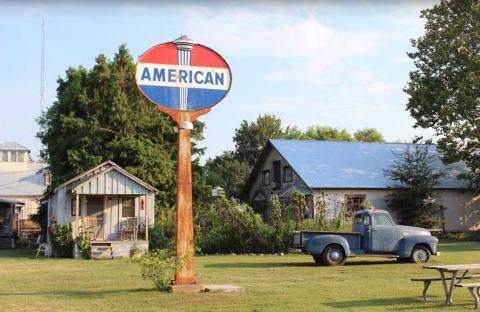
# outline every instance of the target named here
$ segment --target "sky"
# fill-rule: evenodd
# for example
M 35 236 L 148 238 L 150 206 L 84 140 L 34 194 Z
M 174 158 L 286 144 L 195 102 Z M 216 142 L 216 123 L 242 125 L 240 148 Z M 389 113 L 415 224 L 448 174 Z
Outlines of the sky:
M 235 147 L 232 138 L 243 119 L 252 122 L 261 114 L 274 114 L 280 118 L 284 126 L 296 126 L 302 129 L 314 125 L 344 128 L 351 132 L 367 127 L 377 128 L 388 141 L 407 141 L 416 135 L 430 136 L 432 131 L 412 128 L 414 121 L 405 109 L 408 97 L 402 90 L 408 81 L 408 73 L 415 68 L 405 52 L 412 51 L 410 39 L 423 35 L 424 20 L 420 18 L 420 10 L 434 6 L 432 1 L 315 1 L 309 2 L 237 1 L 184 2 L 134 1 L 68 1 L 61 3 L 54 1 L 25 1 L 18 3 L 0 0 L 0 129 L 0 141 L 14 141 L 31 148 L 34 159 L 38 159 L 41 144 L 36 135 L 39 129 L 36 120 L 40 114 L 41 22 L 44 17 L 46 33 L 45 88 L 47 108 L 56 100 L 57 79 L 64 76 L 68 66 L 92 68 L 99 53 L 112 59 L 120 44 L 125 43 L 135 60 L 153 45 L 173 40 L 183 34 L 215 50 L 226 59 L 232 70 L 232 88 L 226 98 L 200 119 L 206 123 L 205 138 L 199 145 L 207 148 L 203 160 Z

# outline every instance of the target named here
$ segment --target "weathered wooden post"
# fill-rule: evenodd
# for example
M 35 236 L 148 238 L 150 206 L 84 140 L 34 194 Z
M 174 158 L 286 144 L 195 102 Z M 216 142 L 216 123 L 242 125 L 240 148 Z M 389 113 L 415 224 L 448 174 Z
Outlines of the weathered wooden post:
M 203 287 L 197 284 L 194 276 L 193 261 L 194 246 L 193 241 L 192 184 L 191 159 L 191 131 L 193 127 L 193 122 L 200 116 L 209 112 L 211 108 L 223 99 L 231 88 L 231 72 L 227 63 L 219 54 L 205 46 L 198 44 L 184 35 L 174 41 L 157 45 L 145 52 L 138 60 L 135 76 L 137 85 L 141 93 L 150 101 L 155 104 L 160 111 L 168 115 L 175 121 L 178 132 L 177 194 L 176 201 L 176 254 L 177 260 L 187 259 L 183 268 L 176 273 L 173 290 L 181 292 L 200 291 Z

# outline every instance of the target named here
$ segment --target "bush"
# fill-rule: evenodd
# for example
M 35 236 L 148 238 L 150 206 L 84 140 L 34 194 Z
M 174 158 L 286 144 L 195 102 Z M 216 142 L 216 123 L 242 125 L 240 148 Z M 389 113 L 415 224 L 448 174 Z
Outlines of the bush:
M 480 241 L 480 232 L 478 231 L 469 231 L 465 232 L 446 232 L 442 233 L 439 237 L 443 239 L 455 239 L 469 241 Z
M 76 238 L 76 241 L 78 248 L 80 251 L 83 258 L 88 259 L 90 258 L 91 250 L 91 238 L 87 235 L 81 235 Z
M 246 205 L 242 205 L 235 199 L 230 199 L 223 197 L 215 200 L 206 213 L 203 222 L 203 226 L 196 227 L 196 245 L 200 248 L 202 252 L 209 254 L 216 253 L 268 253 L 280 251 L 277 245 L 279 230 L 276 231 L 274 227 L 264 223 L 260 215 L 253 212 L 252 208 Z M 284 248 L 288 248 L 288 242 L 290 238 L 290 233 L 282 230 L 280 234 L 285 244 L 281 244 Z
M 304 219 L 307 208 L 305 194 L 297 190 L 290 193 L 289 198 L 289 204 L 285 208 L 285 220 L 295 220 L 295 230 L 299 230 L 301 224 Z
M 26 237 L 17 237 L 15 240 L 15 244 L 18 248 L 23 249 L 27 248 L 29 244 L 29 239 Z
M 50 240 L 52 244 L 53 249 L 53 253 L 55 257 L 71 257 L 72 254 L 73 241 L 71 223 L 65 225 L 61 224 L 54 223 L 51 224 L 49 229 L 50 233 Z
M 171 282 L 174 278 L 176 271 L 181 270 L 185 264 L 187 257 L 186 257 L 180 261 L 176 261 L 175 252 L 168 249 L 159 249 L 159 250 L 148 252 L 140 257 L 131 259 L 131 262 L 138 264 L 140 267 L 140 272 L 144 280 L 149 280 L 153 282 L 157 290 L 164 291 L 168 291 L 170 288 Z
M 166 233 L 161 225 L 153 225 L 155 226 L 149 228 L 149 250 L 166 249 L 168 249 L 173 248 L 175 240 L 173 235 Z

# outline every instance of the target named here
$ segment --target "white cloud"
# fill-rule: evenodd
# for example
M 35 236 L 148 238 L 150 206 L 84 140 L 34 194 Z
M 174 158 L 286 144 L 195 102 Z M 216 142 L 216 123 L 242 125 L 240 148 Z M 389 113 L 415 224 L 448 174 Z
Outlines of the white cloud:
M 391 89 L 391 88 L 387 83 L 379 81 L 376 82 L 368 83 L 366 87 L 367 92 L 374 95 L 384 95 L 388 93 Z
M 351 32 L 340 32 L 322 23 L 312 14 L 303 14 L 303 10 L 292 7 L 270 7 L 266 10 L 250 6 L 233 8 L 213 10 L 207 8 L 187 7 L 182 9 L 185 19 L 186 28 L 191 36 L 225 53 L 240 56 L 248 56 L 272 58 L 281 58 L 289 60 L 312 60 L 317 66 L 324 63 L 329 64 L 347 55 L 358 55 L 369 51 L 375 47 L 371 43 L 376 34 L 372 32 L 359 31 Z
M 413 63 L 413 61 L 405 54 L 401 54 L 394 56 L 393 60 L 396 62 L 401 63 Z

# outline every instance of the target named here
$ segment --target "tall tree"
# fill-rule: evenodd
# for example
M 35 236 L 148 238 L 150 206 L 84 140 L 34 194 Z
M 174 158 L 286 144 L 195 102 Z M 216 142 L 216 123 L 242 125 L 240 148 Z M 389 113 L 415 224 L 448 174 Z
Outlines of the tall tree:
M 480 110 L 480 0 L 461 0 L 449 1 L 443 0 L 432 8 L 422 11 L 421 17 L 426 19 L 425 34 L 412 42 L 415 51 L 407 54 L 414 62 L 416 69 L 410 72 L 410 80 L 404 91 L 410 96 L 407 105 L 407 109 L 416 120 L 415 127 L 432 128 L 438 137 L 438 147 L 447 162 L 452 162 L 463 160 L 469 167 L 471 172 L 470 176 L 478 187 L 480 182 Z
M 249 123 L 245 120 L 241 123 L 240 128 L 236 129 L 233 139 L 235 146 L 235 152 L 238 160 L 247 163 L 249 167 L 252 167 L 255 163 L 260 155 L 263 148 L 269 139 L 276 139 L 284 137 L 280 118 L 273 115 L 267 115 L 261 115 L 253 122 Z
M 354 141 L 371 142 L 385 142 L 384 138 L 381 132 L 380 132 L 374 128 L 363 128 L 365 129 L 357 130 L 354 134 Z
M 239 197 L 250 170 L 248 164 L 237 159 L 234 152 L 230 151 L 226 151 L 212 159 L 207 160 L 204 167 L 206 175 L 206 182 L 213 187 L 220 186 L 225 189 L 226 195 L 229 197 Z
M 305 134 L 305 139 L 315 140 L 338 141 L 352 141 L 352 137 L 346 129 L 340 129 L 332 127 L 320 126 L 311 126 L 306 129 Z
M 123 44 L 110 62 L 104 55 L 99 55 L 93 68 L 89 70 L 82 67 L 67 69 L 65 78 L 58 78 L 57 100 L 39 120 L 40 130 L 37 134 L 44 146 L 42 157 L 49 163 L 52 174 L 52 183 L 53 187 L 78 174 L 106 160 L 112 160 L 130 172 L 159 189 L 157 200 L 163 206 L 172 206 L 175 201 L 176 137 L 173 129 L 173 122 L 166 116 L 158 112 L 153 105 L 145 100 L 136 89 L 134 78 L 134 61 L 126 48 Z M 197 122 L 193 136 L 197 139 L 202 138 L 203 124 Z
M 438 183 L 444 172 L 436 170 L 434 165 L 435 161 L 434 157 L 428 153 L 426 146 L 416 145 L 413 147 L 409 147 L 402 153 L 396 155 L 397 157 L 393 164 L 385 171 L 385 175 L 393 181 L 399 182 L 397 185 L 392 185 L 398 190 L 389 194 L 387 199 L 388 205 L 394 210 L 398 211 L 401 223 L 406 224 L 420 226 L 429 228 L 436 226 L 439 222 L 439 215 L 443 208 L 441 205 L 436 202 L 436 195 L 434 188 Z

